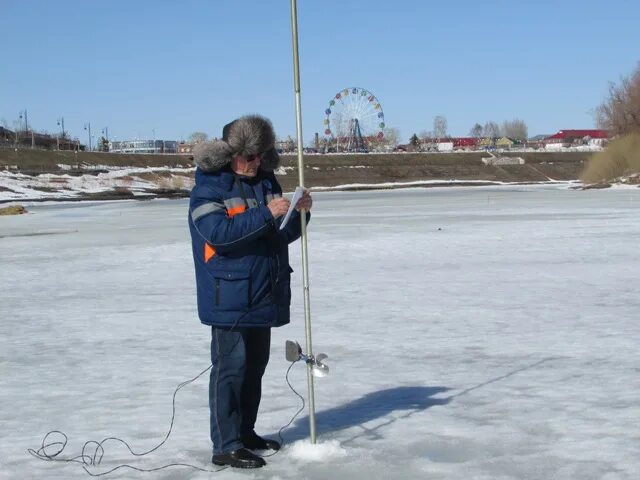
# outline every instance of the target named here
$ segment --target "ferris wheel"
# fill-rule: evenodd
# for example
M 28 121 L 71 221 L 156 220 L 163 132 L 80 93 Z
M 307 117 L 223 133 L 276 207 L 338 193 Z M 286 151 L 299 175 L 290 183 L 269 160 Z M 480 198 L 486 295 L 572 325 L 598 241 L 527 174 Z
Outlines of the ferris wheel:
M 365 89 L 357 87 L 349 87 L 338 92 L 330 101 L 325 111 L 324 130 L 324 135 L 330 146 L 338 151 L 350 151 L 361 152 L 368 151 L 371 147 L 373 142 L 382 140 L 384 136 L 383 130 L 385 126 L 383 109 L 379 101 L 374 94 Z

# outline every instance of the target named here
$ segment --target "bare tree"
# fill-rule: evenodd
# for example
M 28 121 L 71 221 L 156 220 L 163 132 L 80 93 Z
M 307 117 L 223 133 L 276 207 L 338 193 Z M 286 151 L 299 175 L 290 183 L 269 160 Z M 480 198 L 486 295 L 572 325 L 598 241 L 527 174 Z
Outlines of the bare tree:
M 484 124 L 482 135 L 486 138 L 495 138 L 499 136 L 500 134 L 500 129 L 497 123 L 493 121 L 489 121 Z
M 433 131 L 422 130 L 418 135 L 421 143 L 421 148 L 427 151 L 431 151 L 437 149 L 437 143 L 435 140 L 435 136 Z
M 331 145 L 336 148 L 336 151 L 345 150 L 350 131 L 349 124 L 349 116 L 342 111 L 332 113 L 331 124 Z
M 393 127 L 386 127 L 383 131 L 384 136 L 382 142 L 385 146 L 395 147 L 398 145 L 400 137 L 400 133 L 398 129 Z
M 439 115 L 434 117 L 433 126 L 433 130 L 435 138 L 443 138 L 447 136 L 447 131 L 448 125 L 446 117 Z
M 478 138 L 482 137 L 483 132 L 483 128 L 481 124 L 477 123 L 475 123 L 473 127 L 471 129 L 469 133 L 470 137 Z
M 109 141 L 105 138 L 107 137 L 102 136 L 99 140 L 98 145 L 98 151 L 103 152 L 109 152 Z
M 610 83 L 608 96 L 602 104 L 596 109 L 596 118 L 598 126 L 609 131 L 615 135 L 623 135 L 629 133 L 640 133 L 640 63 L 629 77 L 623 77 L 617 86 L 614 82 Z
M 196 131 L 191 134 L 188 139 L 188 142 L 194 144 L 206 142 L 208 140 L 208 136 L 205 132 Z
M 528 128 L 526 124 L 523 120 L 519 119 L 514 119 L 512 120 L 504 121 L 502 127 L 501 131 L 503 136 L 513 139 L 518 140 L 523 142 L 527 140 L 528 136 Z
M 286 140 L 282 141 L 281 143 L 283 147 L 283 149 L 285 153 L 290 153 L 296 151 L 297 147 L 296 141 L 290 136 L 292 135 L 288 135 Z

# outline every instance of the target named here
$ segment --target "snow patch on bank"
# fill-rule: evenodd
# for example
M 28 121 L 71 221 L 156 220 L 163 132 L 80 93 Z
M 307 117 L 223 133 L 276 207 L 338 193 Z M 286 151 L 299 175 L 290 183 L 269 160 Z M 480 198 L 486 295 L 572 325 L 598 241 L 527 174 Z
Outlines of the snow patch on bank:
M 0 201 L 36 200 L 47 199 L 68 199 L 84 195 L 111 191 L 115 189 L 127 189 L 135 196 L 143 196 L 148 195 L 148 190 L 155 190 L 161 188 L 192 188 L 194 168 L 138 167 L 127 167 L 121 168 L 104 166 L 110 170 L 96 174 L 88 173 L 80 175 L 71 175 L 67 173 L 45 173 L 33 176 L 13 171 L 0 171 Z M 158 177 L 144 178 L 140 177 L 153 173 Z
M 637 190 L 640 186 L 640 185 L 624 183 L 614 183 L 610 185 L 610 188 L 617 189 L 626 190 L 624 189 L 633 190 Z
M 345 184 L 329 187 L 312 187 L 311 191 L 330 191 L 366 189 L 378 189 L 399 188 L 428 186 L 432 187 L 443 186 L 471 186 L 475 185 L 482 186 L 513 186 L 522 185 L 524 182 L 508 182 L 485 180 L 460 180 L 453 179 L 449 180 L 433 180 L 402 182 L 385 182 L 372 184 L 358 183 Z M 577 181 L 559 181 L 551 180 L 547 182 L 526 183 L 527 186 L 548 185 L 566 186 L 568 188 L 571 186 L 582 185 Z
M 33 176 L 14 171 L 0 171 L 0 202 L 56 200 L 71 200 L 93 194 L 116 191 L 128 191 L 135 197 L 144 197 L 153 196 L 153 191 L 158 189 L 181 190 L 190 190 L 193 185 L 195 168 L 133 167 L 110 167 L 108 171 L 72 175 L 68 173 L 45 173 Z M 521 185 L 523 182 L 508 182 L 484 180 L 434 179 L 402 182 L 362 183 L 352 183 L 333 186 L 321 186 L 311 187 L 312 191 L 367 190 L 425 187 L 477 186 L 508 186 Z M 554 185 L 567 188 L 581 186 L 579 181 L 560 181 L 550 180 L 546 182 L 538 182 L 530 185 Z M 285 175 L 294 167 L 281 167 L 274 172 L 279 175 Z M 354 166 L 348 168 L 368 168 L 364 166 Z

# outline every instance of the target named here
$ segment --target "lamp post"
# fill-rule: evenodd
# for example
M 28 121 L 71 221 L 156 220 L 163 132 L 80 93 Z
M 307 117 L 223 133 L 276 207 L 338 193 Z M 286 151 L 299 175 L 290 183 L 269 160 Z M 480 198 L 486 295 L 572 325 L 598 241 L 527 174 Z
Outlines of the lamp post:
M 61 135 L 64 143 L 65 136 L 64 117 L 60 117 L 57 121 L 57 125 L 60 126 L 61 126 L 62 133 Z M 58 140 L 58 150 L 60 150 L 59 139 Z
M 64 118 L 65 117 L 60 117 L 57 122 L 57 126 L 61 126 L 62 133 L 62 137 L 64 140 L 65 135 Z
M 19 112 L 19 118 L 20 120 L 24 119 L 24 123 L 25 127 L 24 130 L 24 134 L 25 138 L 27 137 L 28 133 L 28 124 L 27 115 L 27 111 L 26 109 L 24 110 Z M 15 129 L 17 130 L 20 128 L 19 127 Z
M 19 113 L 19 117 L 21 120 L 24 116 L 25 130 L 25 134 L 28 133 L 28 120 L 27 111 L 26 109 L 20 112 Z
M 109 142 L 109 140 L 108 127 L 104 127 L 102 130 L 102 134 L 104 138 L 106 141 L 106 150 L 103 149 L 103 151 L 109 151 L 109 146 L 108 148 Z
M 91 134 L 91 127 L 90 122 L 88 122 L 84 125 L 84 129 L 88 131 L 89 143 L 89 151 L 93 150 L 92 149 Z

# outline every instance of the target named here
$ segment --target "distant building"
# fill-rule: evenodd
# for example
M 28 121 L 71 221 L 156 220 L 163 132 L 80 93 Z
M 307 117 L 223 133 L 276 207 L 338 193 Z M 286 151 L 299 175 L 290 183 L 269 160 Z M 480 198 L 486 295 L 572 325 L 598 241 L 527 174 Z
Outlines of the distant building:
M 190 143 L 179 143 L 177 146 L 177 153 L 180 154 L 184 154 L 188 155 L 193 153 L 193 149 L 195 145 L 196 144 Z
M 111 141 L 109 144 L 109 151 L 113 153 L 128 153 L 151 154 L 155 153 L 162 154 L 174 154 L 178 153 L 178 141 L 158 140 L 124 140 L 122 141 Z
M 276 140 L 275 145 L 276 150 L 280 153 L 291 153 L 297 150 L 296 144 L 290 136 L 285 140 Z
M 529 138 L 525 143 L 526 148 L 540 149 L 545 147 L 544 140 L 550 136 L 550 134 L 540 134 Z
M 0 127 L 0 142 L 4 144 L 9 144 L 15 141 L 16 135 L 15 137 L 15 132 L 1 126 Z
M 478 143 L 478 147 L 485 149 L 495 148 L 495 143 L 497 139 L 498 138 L 494 138 L 487 137 L 479 139 Z
M 454 149 L 454 143 L 451 141 L 442 141 L 437 143 L 437 151 L 440 152 L 452 152 Z M 446 139 L 449 140 L 451 139 Z
M 460 150 L 465 149 L 472 150 L 477 148 L 480 139 L 475 137 L 453 137 L 449 139 L 453 144 L 454 150 Z
M 609 133 L 605 130 L 595 129 L 582 129 L 580 130 L 561 130 L 557 133 L 546 138 L 542 141 L 547 149 L 551 149 L 576 145 L 603 146 L 610 137 Z
M 540 134 L 529 138 L 528 141 L 531 142 L 540 142 L 547 138 L 551 136 L 551 134 Z
M 29 148 L 53 150 L 85 150 L 85 146 L 80 144 L 78 139 L 72 139 L 65 137 L 54 136 L 49 134 L 36 132 L 32 130 L 26 131 L 13 131 L 0 126 L 0 146 L 7 148 L 7 147 L 24 149 Z
M 416 152 L 420 150 L 417 146 L 410 144 L 399 144 L 394 148 L 393 152 Z
M 496 148 L 503 149 L 510 149 L 521 145 L 521 142 L 515 139 L 508 137 L 504 137 L 504 136 L 497 139 L 496 138 L 495 144 Z

